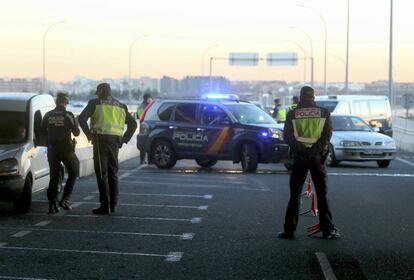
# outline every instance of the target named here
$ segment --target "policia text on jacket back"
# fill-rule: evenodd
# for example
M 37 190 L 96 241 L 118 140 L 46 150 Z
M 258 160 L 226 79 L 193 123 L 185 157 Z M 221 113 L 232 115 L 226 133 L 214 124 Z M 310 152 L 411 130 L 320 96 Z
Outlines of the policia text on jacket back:
M 71 112 L 66 111 L 66 106 L 68 105 L 69 101 L 68 95 L 64 93 L 58 93 L 56 101 L 56 108 L 53 110 L 46 113 L 41 125 L 41 133 L 47 137 L 48 152 L 47 153 L 50 170 L 50 180 L 47 192 L 49 203 L 49 213 L 55 213 L 59 211 L 57 204 L 57 198 L 58 188 L 61 166 L 62 161 L 68 172 L 68 177 L 61 200 L 58 204 L 66 210 L 70 210 L 69 198 L 73 190 L 76 179 L 79 174 L 79 162 L 75 152 L 74 140 L 71 139 L 71 132 L 74 136 L 78 136 L 80 132 L 76 119 Z
M 328 110 L 324 108 L 316 107 L 314 100 L 314 90 L 310 87 L 305 86 L 301 89 L 299 105 L 287 114 L 286 122 L 284 128 L 284 138 L 292 151 L 294 160 L 289 182 L 290 192 L 290 198 L 285 217 L 284 232 L 279 233 L 278 237 L 292 239 L 298 223 L 299 216 L 300 198 L 303 186 L 309 170 L 315 187 L 319 214 L 320 227 L 324 238 L 340 238 L 339 232 L 333 226 L 332 216 L 326 195 L 327 195 L 327 175 L 324 163 L 328 150 L 328 146 L 332 133 L 332 127 L 330 114 Z
M 106 83 L 98 84 L 96 94 L 98 98 L 91 100 L 79 116 L 79 123 L 86 136 L 93 143 L 93 149 L 94 165 L 100 197 L 100 207 L 92 210 L 94 214 L 110 214 L 110 211 L 114 213 L 117 204 L 118 190 L 118 152 L 123 143 L 127 143 L 131 138 L 137 128 L 137 124 L 133 117 L 128 112 L 127 106 L 112 97 L 110 85 Z M 127 129 L 124 135 L 124 127 L 127 123 Z M 90 127 L 88 126 L 87 122 L 91 118 Z

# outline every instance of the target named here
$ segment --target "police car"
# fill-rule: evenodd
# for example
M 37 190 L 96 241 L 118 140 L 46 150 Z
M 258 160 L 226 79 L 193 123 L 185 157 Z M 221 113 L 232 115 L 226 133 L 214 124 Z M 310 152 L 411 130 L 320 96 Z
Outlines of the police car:
M 239 100 L 237 95 L 209 94 L 197 100 L 158 99 L 147 107 L 141 116 L 139 133 L 137 137 L 137 146 L 140 150 L 144 149 L 149 155 L 150 160 L 159 168 L 164 169 L 172 168 L 179 159 L 195 159 L 198 165 L 202 167 L 213 167 L 218 160 L 230 160 L 236 163 L 241 162 L 243 172 L 255 172 L 259 163 L 271 163 L 282 162 L 288 159 L 288 146 L 283 140 L 283 125 L 277 123 L 266 112 L 249 102 Z

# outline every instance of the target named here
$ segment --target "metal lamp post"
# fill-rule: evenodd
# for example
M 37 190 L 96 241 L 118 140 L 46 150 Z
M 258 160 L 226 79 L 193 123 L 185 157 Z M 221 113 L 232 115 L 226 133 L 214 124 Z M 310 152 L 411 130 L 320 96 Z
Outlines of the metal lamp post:
M 130 103 L 131 99 L 131 76 L 132 54 L 132 50 L 134 45 L 138 40 L 149 36 L 146 34 L 144 35 L 140 35 L 134 38 L 135 39 L 131 42 L 129 50 L 129 66 L 128 83 L 128 100 Z
M 202 61 L 201 70 L 201 74 L 203 77 L 205 73 L 204 69 L 205 57 L 208 51 L 214 48 L 219 46 L 219 44 L 214 44 L 212 45 L 211 45 L 205 49 L 202 55 Z
M 313 43 L 312 39 L 308 33 L 301 29 L 297 27 L 293 27 L 292 25 L 291 29 L 294 29 L 299 31 L 304 34 L 307 38 L 309 42 L 310 47 L 311 63 L 311 86 L 314 87 L 314 60 L 313 47 Z

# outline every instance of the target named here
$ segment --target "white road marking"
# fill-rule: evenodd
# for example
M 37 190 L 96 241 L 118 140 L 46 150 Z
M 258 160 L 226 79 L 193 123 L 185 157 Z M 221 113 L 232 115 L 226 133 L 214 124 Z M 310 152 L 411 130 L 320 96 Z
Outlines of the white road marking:
M 54 279 L 38 278 L 23 277 L 9 276 L 0 276 L 0 279 L 18 280 L 52 280 Z
M 134 180 L 135 182 L 146 183 L 150 183 L 154 181 L 155 178 L 158 181 L 165 181 L 170 182 L 174 181 L 190 183 L 215 183 L 215 184 L 223 182 L 225 179 L 224 177 L 223 180 L 219 180 L 210 178 L 201 179 L 201 178 L 196 179 L 194 178 L 189 178 L 187 174 L 186 176 L 185 174 L 174 177 L 170 176 L 166 177 L 162 176 L 158 176 L 158 175 L 149 177 L 148 175 L 147 177 L 140 175 L 143 173 L 139 173 L 134 176 L 134 173 L 129 176 L 131 180 Z M 229 184 L 238 185 L 249 185 L 244 182 L 238 181 L 227 180 L 225 181 Z
M 94 195 L 90 195 L 83 198 L 85 200 L 91 200 L 95 198 L 95 196 Z
M 129 172 L 127 172 L 125 173 L 120 176 L 119 177 L 118 179 L 119 181 L 128 176 L 132 174 Z
M 148 253 L 132 252 L 105 251 L 85 250 L 64 249 L 52 248 L 29 247 L 22 247 L 4 246 L 0 246 L 0 250 L 7 250 L 30 251 L 38 251 L 66 253 L 94 254 L 115 255 L 131 256 L 154 257 L 159 257 L 167 259 L 176 257 L 173 261 L 179 261 L 181 258 L 178 258 L 179 254 L 182 257 L 183 253 L 180 252 L 170 253 L 168 255 Z
M 20 231 L 10 236 L 13 237 L 18 238 L 23 237 L 28 234 L 32 232 L 33 231 L 27 230 L 23 230 L 25 231 Z
M 148 166 L 148 164 L 143 164 L 133 169 L 132 172 L 137 171 Z
M 168 218 L 152 217 L 148 217 L 126 216 L 118 216 L 110 215 L 112 216 L 106 215 L 105 216 L 99 215 L 82 215 L 72 214 L 68 214 L 63 216 L 59 216 L 59 218 L 62 217 L 67 218 L 65 217 L 74 218 L 91 218 L 112 219 L 116 219 L 137 220 L 144 220 L 165 221 L 170 221 L 183 222 L 196 223 L 200 223 L 202 219 L 203 218 L 196 217 L 191 219 L 177 218 Z M 48 215 L 50 214 L 42 213 L 30 213 L 26 215 L 33 216 L 43 216 Z
M 201 206 L 196 206 L 176 205 L 168 205 L 148 204 L 140 204 L 122 203 L 124 204 L 120 204 L 120 206 L 125 206 L 140 207 L 144 207 L 163 208 L 180 208 L 191 209 L 202 210 L 206 210 L 208 209 L 208 205 L 206 209 L 206 207 L 205 205 Z M 83 202 L 83 204 L 95 205 L 100 204 L 99 202 Z M 42 203 L 48 203 L 48 201 L 44 200 L 32 200 L 35 202 Z
M 76 203 L 72 203 L 71 206 L 72 208 L 76 208 L 82 205 L 84 203 L 82 202 L 74 202 Z
M 170 252 L 166 258 L 165 261 L 170 262 L 176 262 L 180 261 L 183 255 L 183 253 L 181 252 Z
M 397 160 L 404 163 L 409 165 L 413 167 L 414 167 L 414 163 L 412 163 L 404 159 L 400 158 L 396 158 L 396 160 Z
M 170 197 L 174 197 L 191 198 L 195 198 L 212 199 L 213 197 L 213 195 L 189 195 L 171 194 L 163 194 L 145 193 L 122 193 L 122 192 L 118 194 L 120 195 L 133 196 L 151 196 Z M 92 192 L 84 192 L 87 193 L 94 193 Z
M 45 226 L 51 223 L 53 221 L 49 220 L 44 220 L 46 221 L 42 221 L 34 225 L 36 227 L 40 227 Z
M 315 254 L 319 262 L 323 273 L 326 280 L 335 280 L 337 279 L 331 266 L 324 252 L 316 252 Z
M 265 191 L 269 191 L 270 190 L 266 184 L 257 179 L 252 176 L 246 176 L 248 180 L 252 181 L 253 183 L 261 188 L 261 190 Z
M 361 176 L 380 177 L 402 177 L 413 178 L 414 176 L 414 174 L 390 174 L 372 173 L 328 173 L 329 176 Z
M 34 228 L 27 228 L 30 230 L 24 231 L 20 231 L 10 237 L 22 237 L 29 233 L 33 231 L 53 232 L 57 232 L 80 233 L 97 234 L 120 235 L 143 236 L 169 237 L 178 238 L 182 240 L 190 240 L 194 237 L 193 233 L 174 234 L 152 233 L 130 232 L 120 232 L 104 231 L 84 230 L 62 229 L 56 229 Z M 11 229 L 9 230 L 17 229 L 21 229 L 17 227 L 0 227 L 0 229 Z

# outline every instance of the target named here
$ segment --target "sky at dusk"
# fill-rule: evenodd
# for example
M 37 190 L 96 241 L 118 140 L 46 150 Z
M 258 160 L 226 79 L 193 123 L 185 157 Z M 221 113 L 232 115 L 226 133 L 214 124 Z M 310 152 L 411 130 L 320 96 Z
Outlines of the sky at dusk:
M 264 58 L 268 52 L 297 52 L 299 57 L 309 56 L 310 44 L 303 31 L 310 36 L 314 46 L 315 80 L 321 82 L 323 78 L 324 31 L 321 19 L 311 10 L 297 5 L 301 4 L 313 8 L 323 16 L 326 22 L 328 35 L 327 78 L 329 82 L 340 82 L 344 81 L 346 34 L 346 12 L 347 0 L 272 0 L 240 1 L 218 0 L 201 1 L 123 0 L 112 1 L 98 0 L 2 0 L 0 12 L 0 58 L 1 62 L 0 77 L 42 77 L 42 39 L 46 29 L 54 23 L 65 20 L 49 30 L 46 42 L 46 77 L 51 80 L 64 81 L 80 75 L 96 79 L 107 78 L 119 78 L 128 75 L 129 47 L 136 36 L 148 35 L 136 41 L 132 51 L 132 77 L 148 76 L 159 77 L 166 75 L 179 78 L 185 75 L 195 75 L 208 74 L 208 57 L 227 57 L 230 52 L 258 52 Z M 390 0 L 350 0 L 350 82 L 366 82 L 388 78 L 389 24 Z M 394 77 L 396 82 L 413 82 L 414 48 L 414 2 L 409 0 L 394 0 Z M 263 60 L 258 67 L 241 67 L 229 66 L 227 61 L 219 60 L 213 62 L 213 74 L 225 76 L 233 80 L 284 80 L 291 81 L 304 79 L 304 61 L 300 60 L 297 66 L 269 67 Z M 305 73 L 309 81 L 309 63 Z

